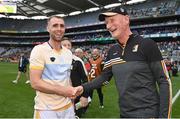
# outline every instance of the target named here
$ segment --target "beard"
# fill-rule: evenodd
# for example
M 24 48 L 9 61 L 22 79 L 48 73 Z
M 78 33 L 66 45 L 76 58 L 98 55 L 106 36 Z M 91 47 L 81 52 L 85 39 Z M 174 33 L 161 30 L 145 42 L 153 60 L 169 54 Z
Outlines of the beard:
M 50 36 L 53 40 L 58 41 L 60 42 L 63 36 L 64 35 L 57 35 L 51 34 Z

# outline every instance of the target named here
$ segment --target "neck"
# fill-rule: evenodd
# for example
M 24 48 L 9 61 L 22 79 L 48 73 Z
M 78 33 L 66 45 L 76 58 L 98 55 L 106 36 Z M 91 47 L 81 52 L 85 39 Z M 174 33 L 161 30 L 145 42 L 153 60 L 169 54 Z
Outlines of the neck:
M 61 42 L 59 41 L 53 40 L 51 39 L 48 41 L 52 48 L 56 50 L 57 51 L 59 51 L 62 47 L 61 46 Z
M 122 34 L 121 37 L 118 38 L 119 43 L 122 45 L 126 45 L 127 41 L 128 41 L 129 37 L 132 33 L 130 30 L 129 28 L 129 30 Z

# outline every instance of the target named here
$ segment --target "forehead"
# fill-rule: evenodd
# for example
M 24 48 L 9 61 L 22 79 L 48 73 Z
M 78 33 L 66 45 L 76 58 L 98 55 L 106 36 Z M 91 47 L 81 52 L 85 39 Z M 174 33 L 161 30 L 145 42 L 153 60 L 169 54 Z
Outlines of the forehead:
M 83 52 L 79 50 L 75 50 L 75 53 L 83 53 Z
M 51 24 L 64 24 L 64 20 L 60 18 L 54 17 L 50 19 L 48 23 Z
M 105 22 L 110 21 L 108 20 L 115 19 L 120 20 L 124 17 L 126 16 L 119 14 L 116 15 L 105 17 Z
M 96 53 L 98 52 L 98 49 L 95 49 L 91 52 Z
M 71 41 L 65 40 L 60 42 L 63 44 L 69 44 L 67 45 L 72 44 L 69 42 Z

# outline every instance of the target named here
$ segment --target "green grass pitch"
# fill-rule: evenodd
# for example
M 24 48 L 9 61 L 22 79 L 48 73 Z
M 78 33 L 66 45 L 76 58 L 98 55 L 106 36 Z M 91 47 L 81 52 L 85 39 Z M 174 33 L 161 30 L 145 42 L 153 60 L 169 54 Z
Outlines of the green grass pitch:
M 9 63 L 0 63 L 0 118 L 32 118 L 34 109 L 33 110 L 35 92 L 31 87 L 29 84 L 25 84 L 25 77 L 23 74 L 18 84 L 13 84 L 11 80 L 15 80 L 18 71 L 17 64 Z M 116 88 L 114 84 L 114 80 L 111 80 L 110 84 L 104 87 L 103 86 L 104 98 L 104 105 L 105 107 L 103 109 L 99 108 L 99 102 L 98 97 L 96 91 L 94 91 L 93 101 L 92 102 L 85 115 L 82 116 L 85 118 L 117 118 L 119 117 L 118 98 Z M 180 96 L 173 105 L 172 114 L 172 118 L 180 118 Z M 179 73 L 179 77 L 172 77 L 173 95 L 174 96 L 180 88 L 180 75 Z

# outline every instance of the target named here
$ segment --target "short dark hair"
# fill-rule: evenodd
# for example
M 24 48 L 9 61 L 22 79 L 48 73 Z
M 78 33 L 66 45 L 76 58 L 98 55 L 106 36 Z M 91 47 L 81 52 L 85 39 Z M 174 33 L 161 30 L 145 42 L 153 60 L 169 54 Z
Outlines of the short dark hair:
M 47 20 L 47 23 L 49 23 L 49 21 L 53 18 L 63 19 L 64 20 L 62 17 L 54 15 L 50 16 Z
M 71 43 L 72 43 L 70 38 L 66 37 L 64 37 L 60 40 L 63 41 L 65 41 L 66 40 L 70 42 Z

